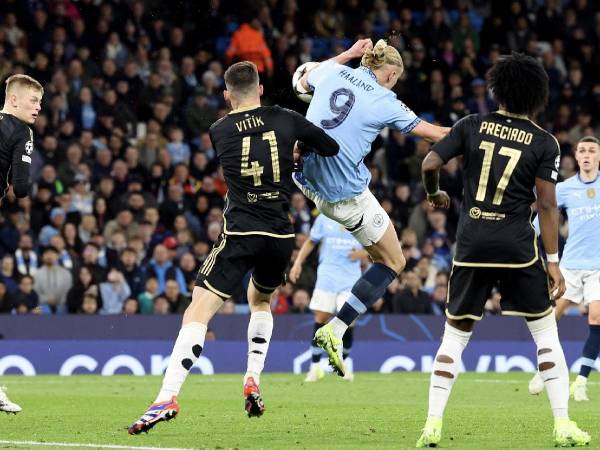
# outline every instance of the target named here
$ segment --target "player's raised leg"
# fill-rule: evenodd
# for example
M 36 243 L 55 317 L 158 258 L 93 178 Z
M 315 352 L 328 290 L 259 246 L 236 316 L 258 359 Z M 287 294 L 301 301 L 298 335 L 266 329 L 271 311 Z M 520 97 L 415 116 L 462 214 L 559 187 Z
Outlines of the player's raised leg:
M 191 303 L 186 310 L 183 317 L 182 327 L 177 337 L 163 381 L 160 391 L 154 402 L 139 419 L 130 426 L 128 430 L 129 434 L 137 434 L 148 431 L 161 421 L 167 421 L 173 418 L 178 414 L 180 409 L 177 400 L 179 392 L 190 370 L 199 357 L 203 349 L 208 323 L 223 303 L 223 299 L 209 290 L 196 286 L 193 291 Z
M 389 218 L 373 197 L 373 201 L 384 213 L 377 212 L 366 217 L 361 216 L 358 230 L 351 230 L 356 238 L 364 247 L 373 261 L 373 265 L 368 269 L 354 285 L 349 297 L 337 314 L 329 323 L 316 332 L 316 343 L 325 350 L 329 356 L 330 363 L 338 375 L 345 376 L 345 367 L 343 363 L 343 347 L 342 339 L 349 326 L 384 294 L 387 287 L 403 269 L 405 265 L 405 261 L 395 229 Z M 385 231 L 379 239 L 371 239 L 376 244 L 368 245 L 369 235 L 375 233 L 372 226 L 373 222 L 383 228 L 382 222 L 376 222 L 381 220 L 386 226 Z M 364 210 L 368 214 L 369 208 Z
M 446 406 L 454 383 L 460 370 L 462 353 L 469 341 L 474 323 L 473 319 L 466 319 L 457 320 L 449 319 L 445 325 L 445 329 L 441 344 L 435 357 L 430 380 L 428 416 L 420 437 L 416 444 L 417 448 L 428 447 L 436 447 L 441 440 L 443 414 Z
M 589 327 L 589 334 L 583 348 L 582 355 L 583 360 L 579 374 L 571 386 L 571 394 L 575 401 L 588 401 L 587 388 L 587 380 L 600 351 L 600 301 L 593 301 L 589 303 L 588 319 Z

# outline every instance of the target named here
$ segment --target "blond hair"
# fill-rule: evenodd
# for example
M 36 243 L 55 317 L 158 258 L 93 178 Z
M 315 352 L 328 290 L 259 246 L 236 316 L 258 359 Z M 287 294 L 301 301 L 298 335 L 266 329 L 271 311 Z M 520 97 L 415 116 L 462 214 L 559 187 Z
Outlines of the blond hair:
M 404 69 L 402 58 L 397 49 L 390 45 L 389 46 L 385 40 L 380 39 L 371 50 L 367 50 L 362 57 L 361 64 L 366 67 L 372 70 L 375 70 L 380 68 L 387 64 L 397 66 L 400 70 L 401 75 Z
M 31 77 L 27 75 L 21 74 L 16 74 L 7 78 L 5 82 L 6 84 L 6 97 L 8 97 L 10 91 L 16 87 L 30 88 L 37 91 L 40 91 L 43 96 L 44 90 L 42 86 L 38 81 Z

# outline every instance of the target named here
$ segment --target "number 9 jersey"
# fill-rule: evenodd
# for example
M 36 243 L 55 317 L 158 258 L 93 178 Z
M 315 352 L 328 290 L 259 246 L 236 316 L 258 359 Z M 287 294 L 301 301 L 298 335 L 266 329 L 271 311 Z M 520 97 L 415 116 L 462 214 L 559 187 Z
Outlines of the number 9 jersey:
M 295 237 L 288 213 L 291 192 L 295 189 L 291 176 L 293 168 L 293 148 L 297 140 L 303 142 L 319 153 L 328 156 L 336 154 L 339 148 L 337 143 L 320 129 L 312 124 L 298 113 L 276 106 L 235 110 L 216 122 L 210 127 L 209 134 L 222 167 L 224 177 L 229 189 L 224 210 L 224 235 L 262 235 L 280 238 Z
M 554 137 L 525 117 L 499 111 L 494 113 L 467 116 L 455 124 L 448 135 L 433 146 L 432 150 L 445 162 L 457 156 L 463 155 L 463 175 L 464 193 L 457 233 L 457 246 L 454 265 L 470 267 L 503 267 L 510 268 L 529 267 L 539 259 L 536 233 L 531 223 L 531 205 L 537 200 L 534 191 L 536 177 L 552 183 L 557 183 L 560 152 L 558 143 Z
M 311 155 L 304 159 L 304 175 L 309 189 L 314 191 L 327 201 L 332 203 L 358 196 L 367 189 L 370 179 L 370 172 L 363 162 L 364 157 L 371 151 L 371 145 L 381 130 L 388 126 L 408 134 L 420 121 L 413 111 L 395 97 L 394 92 L 378 84 L 376 77 L 370 69 L 362 66 L 356 69 L 338 64 L 332 59 L 322 63 L 308 73 L 308 83 L 314 91 L 313 97 L 305 117 L 336 140 L 341 148 L 339 154 L 332 158 L 323 158 L 318 155 Z

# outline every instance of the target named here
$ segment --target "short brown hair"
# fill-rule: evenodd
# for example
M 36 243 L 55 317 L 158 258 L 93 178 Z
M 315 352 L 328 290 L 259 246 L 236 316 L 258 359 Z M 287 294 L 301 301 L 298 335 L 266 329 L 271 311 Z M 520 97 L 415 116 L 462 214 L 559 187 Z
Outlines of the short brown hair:
M 578 141 L 577 144 L 582 143 L 594 143 L 598 145 L 600 145 L 600 140 L 594 136 L 585 136 Z
M 44 90 L 42 86 L 38 81 L 31 77 L 27 75 L 21 74 L 16 74 L 7 78 L 5 82 L 6 86 L 6 96 L 8 96 L 9 91 L 14 87 L 19 86 L 39 91 L 43 94 Z
M 250 92 L 251 88 L 257 86 L 259 82 L 259 77 L 256 65 L 252 62 L 248 61 L 243 61 L 234 64 L 229 67 L 224 74 L 224 78 L 227 89 L 235 95 L 237 94 L 242 96 Z

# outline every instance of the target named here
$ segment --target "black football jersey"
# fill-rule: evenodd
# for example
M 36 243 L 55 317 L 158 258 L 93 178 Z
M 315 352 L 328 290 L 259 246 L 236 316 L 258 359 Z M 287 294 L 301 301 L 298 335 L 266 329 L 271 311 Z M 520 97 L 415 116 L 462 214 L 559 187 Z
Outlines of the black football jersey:
M 296 141 L 301 141 L 323 156 L 334 156 L 339 150 L 338 144 L 322 130 L 311 123 L 298 113 L 276 106 L 263 106 L 251 109 L 233 111 L 210 127 L 210 136 L 223 170 L 225 180 L 229 188 L 224 211 L 224 233 L 232 235 L 258 234 L 279 237 L 293 237 L 294 233 L 289 214 L 289 203 L 291 194 L 295 187 L 292 180 L 293 162 L 293 149 Z
M 434 145 L 432 149 L 446 162 L 459 155 L 463 155 L 463 173 L 464 193 L 457 233 L 457 246 L 454 264 L 464 266 L 513 267 L 525 267 L 534 263 L 538 257 L 536 234 L 531 222 L 531 205 L 536 199 L 534 190 L 536 177 L 552 183 L 557 183 L 560 154 L 558 143 L 554 137 L 525 117 L 502 112 L 480 115 L 470 115 L 457 122 L 446 137 Z
M 4 113 L 0 113 L 0 203 L 8 190 L 9 184 L 13 184 L 13 190 L 18 199 L 28 195 L 31 185 L 30 178 L 31 156 L 34 150 L 33 143 L 33 133 L 30 127 L 24 122 L 10 114 Z

